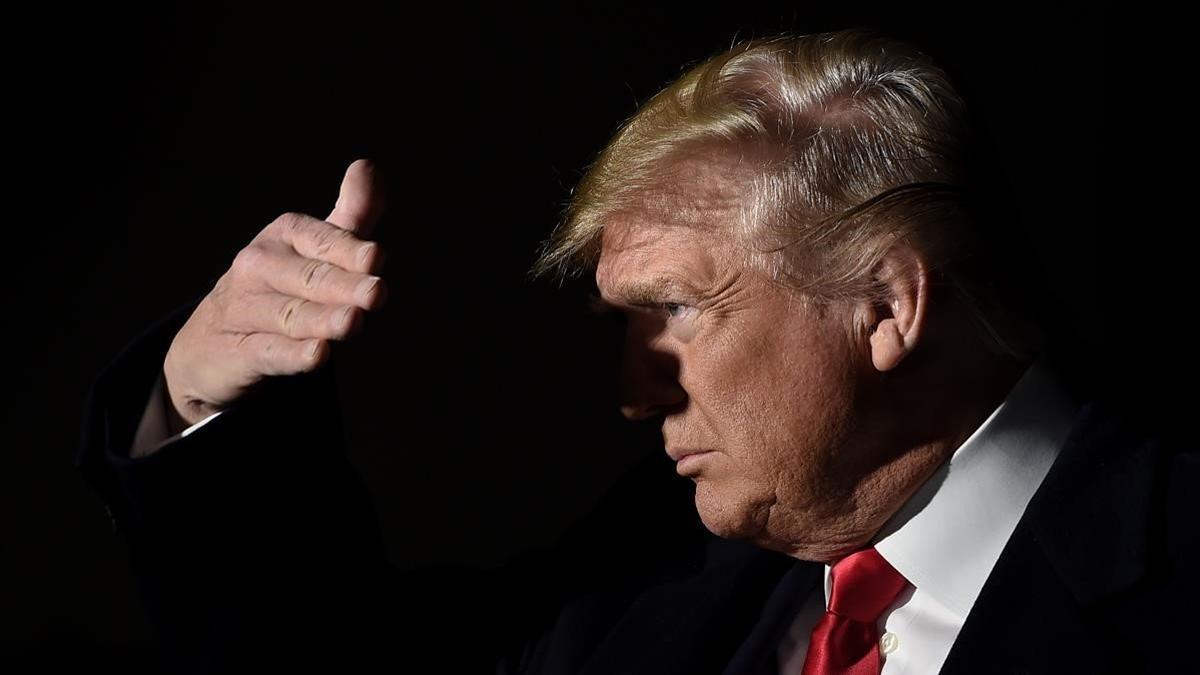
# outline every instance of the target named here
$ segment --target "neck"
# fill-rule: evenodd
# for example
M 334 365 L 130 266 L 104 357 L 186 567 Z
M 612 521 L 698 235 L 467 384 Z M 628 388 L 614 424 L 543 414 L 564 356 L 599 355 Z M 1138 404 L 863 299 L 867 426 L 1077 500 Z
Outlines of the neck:
M 922 359 L 915 352 L 912 360 L 874 383 L 865 394 L 863 412 L 873 414 L 863 426 L 862 453 L 855 453 L 859 465 L 843 475 L 864 476 L 856 485 L 848 486 L 849 499 L 844 500 L 844 535 L 821 556 L 827 564 L 866 545 L 879 530 L 955 451 L 974 433 L 1005 398 L 1030 365 L 993 356 L 983 350 L 934 353 L 930 349 Z

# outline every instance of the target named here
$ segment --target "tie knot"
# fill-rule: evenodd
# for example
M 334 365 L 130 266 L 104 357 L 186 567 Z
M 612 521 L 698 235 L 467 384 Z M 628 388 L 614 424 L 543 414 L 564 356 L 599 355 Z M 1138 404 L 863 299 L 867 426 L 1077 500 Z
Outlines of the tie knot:
M 837 561 L 831 568 L 831 591 L 828 611 L 853 620 L 873 624 L 895 600 L 908 584 L 907 580 L 896 570 L 872 547 L 851 554 Z

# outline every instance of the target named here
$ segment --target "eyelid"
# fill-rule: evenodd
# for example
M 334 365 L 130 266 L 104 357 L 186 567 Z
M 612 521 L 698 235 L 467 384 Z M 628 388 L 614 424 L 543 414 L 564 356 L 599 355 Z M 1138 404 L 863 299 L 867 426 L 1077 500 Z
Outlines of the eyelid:
M 684 312 L 691 310 L 695 310 L 695 307 L 685 302 L 672 301 L 659 303 L 658 302 L 657 307 L 668 313 L 668 319 L 681 318 Z M 670 307 L 675 307 L 679 313 L 673 315 L 671 312 Z
M 604 301 L 598 293 L 590 292 L 587 298 L 587 307 L 589 312 L 595 315 L 608 315 L 617 312 L 618 308 Z M 635 304 L 631 306 L 641 310 L 662 310 L 668 312 L 668 318 L 672 318 L 669 307 L 673 306 L 682 309 L 693 309 L 692 305 L 684 301 L 659 301 Z

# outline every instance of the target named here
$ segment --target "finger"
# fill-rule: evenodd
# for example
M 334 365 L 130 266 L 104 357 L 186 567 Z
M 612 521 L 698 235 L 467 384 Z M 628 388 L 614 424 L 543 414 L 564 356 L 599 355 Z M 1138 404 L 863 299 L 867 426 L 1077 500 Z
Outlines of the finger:
M 348 167 L 341 184 L 337 201 L 333 210 L 325 220 L 341 228 L 353 232 L 361 238 L 369 237 L 381 217 L 385 204 L 385 197 L 381 178 L 374 164 L 368 159 L 357 159 Z
M 275 220 L 271 226 L 279 239 L 288 244 L 303 257 L 327 261 L 347 270 L 365 273 L 376 272 L 382 261 L 382 249 L 377 242 L 362 240 L 349 231 L 337 227 L 314 217 L 298 213 L 286 213 Z
M 235 352 L 239 355 L 247 369 L 263 375 L 288 375 L 313 370 L 325 362 L 331 349 L 327 341 L 316 339 L 297 340 L 273 333 L 248 333 L 235 337 Z
M 248 333 L 262 332 L 279 334 L 294 339 L 316 338 L 341 340 L 357 332 L 364 311 L 352 305 L 329 305 L 271 291 L 247 294 L 237 306 L 231 309 L 225 324 L 227 332 Z
M 288 296 L 301 297 L 321 304 L 354 305 L 370 310 L 381 306 L 386 298 L 386 287 L 380 276 L 348 271 L 331 262 L 302 256 L 289 246 L 280 244 L 266 246 L 264 252 L 258 257 L 256 273 L 271 289 Z

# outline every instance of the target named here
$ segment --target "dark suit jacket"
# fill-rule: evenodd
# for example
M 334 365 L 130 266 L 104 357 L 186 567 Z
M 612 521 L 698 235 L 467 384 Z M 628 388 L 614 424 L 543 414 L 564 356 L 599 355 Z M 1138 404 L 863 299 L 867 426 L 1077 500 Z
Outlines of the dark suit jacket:
M 809 592 L 819 592 L 822 566 L 709 535 L 696 516 L 689 483 L 659 456 L 629 474 L 603 506 L 552 549 L 531 552 L 498 571 L 446 566 L 400 571 L 388 565 L 368 494 L 344 453 L 334 385 L 328 370 L 273 380 L 265 390 L 234 405 L 203 429 L 144 459 L 129 459 L 127 452 L 171 338 L 195 305 L 189 302 L 134 341 L 96 380 L 88 398 L 77 466 L 102 499 L 124 541 L 165 661 L 184 673 L 328 666 L 338 672 L 646 673 L 776 673 L 775 647 Z M 1200 662 L 1187 639 L 1197 634 L 1197 497 L 1200 462 L 1194 443 L 1152 429 L 1095 400 L 1080 411 L 1066 445 L 1009 541 L 947 658 L 942 673 L 1061 673 L 1200 672 Z

